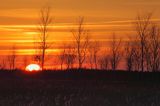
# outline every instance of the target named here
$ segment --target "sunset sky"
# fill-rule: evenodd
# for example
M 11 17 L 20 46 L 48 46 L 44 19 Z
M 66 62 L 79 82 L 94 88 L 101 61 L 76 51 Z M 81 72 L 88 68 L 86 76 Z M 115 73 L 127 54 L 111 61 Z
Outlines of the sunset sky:
M 153 17 L 155 21 L 160 21 L 160 0 L 94 0 L 96 1 L 90 0 L 5 0 L 0 3 L 0 45 L 0 49 L 1 55 L 5 55 L 9 53 L 12 45 L 16 45 L 18 55 L 30 55 L 34 54 L 34 48 L 33 46 L 35 37 L 37 34 L 37 25 L 39 16 L 39 12 L 41 8 L 47 5 L 52 8 L 53 24 L 53 30 L 50 34 L 50 41 L 55 43 L 54 48 L 51 52 L 53 54 L 59 50 L 58 45 L 63 41 L 68 41 L 72 39 L 72 35 L 69 30 L 75 26 L 72 24 L 76 23 L 78 16 L 84 16 L 85 18 L 86 27 L 91 30 L 91 34 L 93 39 L 99 40 L 104 42 L 108 40 L 113 32 L 116 32 L 117 36 L 125 38 L 126 35 L 134 35 L 134 29 L 131 23 L 136 17 L 137 13 L 150 12 L 154 13 Z

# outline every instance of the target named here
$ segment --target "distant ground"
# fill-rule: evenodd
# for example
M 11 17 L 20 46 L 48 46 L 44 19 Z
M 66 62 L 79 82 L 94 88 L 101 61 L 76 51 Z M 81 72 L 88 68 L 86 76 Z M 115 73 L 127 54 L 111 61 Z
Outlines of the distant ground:
M 61 106 L 160 106 L 160 85 L 159 81 L 160 77 L 160 73 L 149 73 L 127 72 L 119 72 L 97 71 L 83 71 L 73 70 L 71 71 L 57 71 L 35 72 L 31 72 L 33 73 L 27 72 L 15 71 L 11 72 L 5 71 L 0 71 L 0 105 L 3 106 Z

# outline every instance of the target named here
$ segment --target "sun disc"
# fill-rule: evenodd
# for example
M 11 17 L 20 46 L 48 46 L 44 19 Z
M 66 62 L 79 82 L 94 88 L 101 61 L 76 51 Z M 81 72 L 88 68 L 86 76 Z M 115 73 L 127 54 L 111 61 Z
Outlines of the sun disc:
M 41 69 L 39 65 L 37 64 L 29 64 L 28 67 L 27 65 L 25 70 L 28 71 L 40 71 Z

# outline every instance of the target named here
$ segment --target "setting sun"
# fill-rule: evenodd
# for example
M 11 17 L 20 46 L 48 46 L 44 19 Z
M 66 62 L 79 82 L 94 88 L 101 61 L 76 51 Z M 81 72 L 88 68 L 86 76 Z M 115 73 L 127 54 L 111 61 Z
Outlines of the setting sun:
M 24 70 L 29 71 L 40 71 L 41 69 L 39 65 L 37 64 L 31 64 L 25 67 L 27 68 Z

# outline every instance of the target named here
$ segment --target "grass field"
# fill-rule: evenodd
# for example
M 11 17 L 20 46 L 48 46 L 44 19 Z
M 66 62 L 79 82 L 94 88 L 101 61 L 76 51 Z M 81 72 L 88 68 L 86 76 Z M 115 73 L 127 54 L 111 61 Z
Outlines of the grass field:
M 16 71 L 12 72 L 4 71 L 0 71 L 0 106 L 160 106 L 160 86 L 159 79 L 160 73 L 149 73 L 127 72 L 116 72 L 94 71 L 70 71 L 68 72 L 64 71 L 60 72 L 56 71 L 40 72 L 32 72 L 34 73 Z

